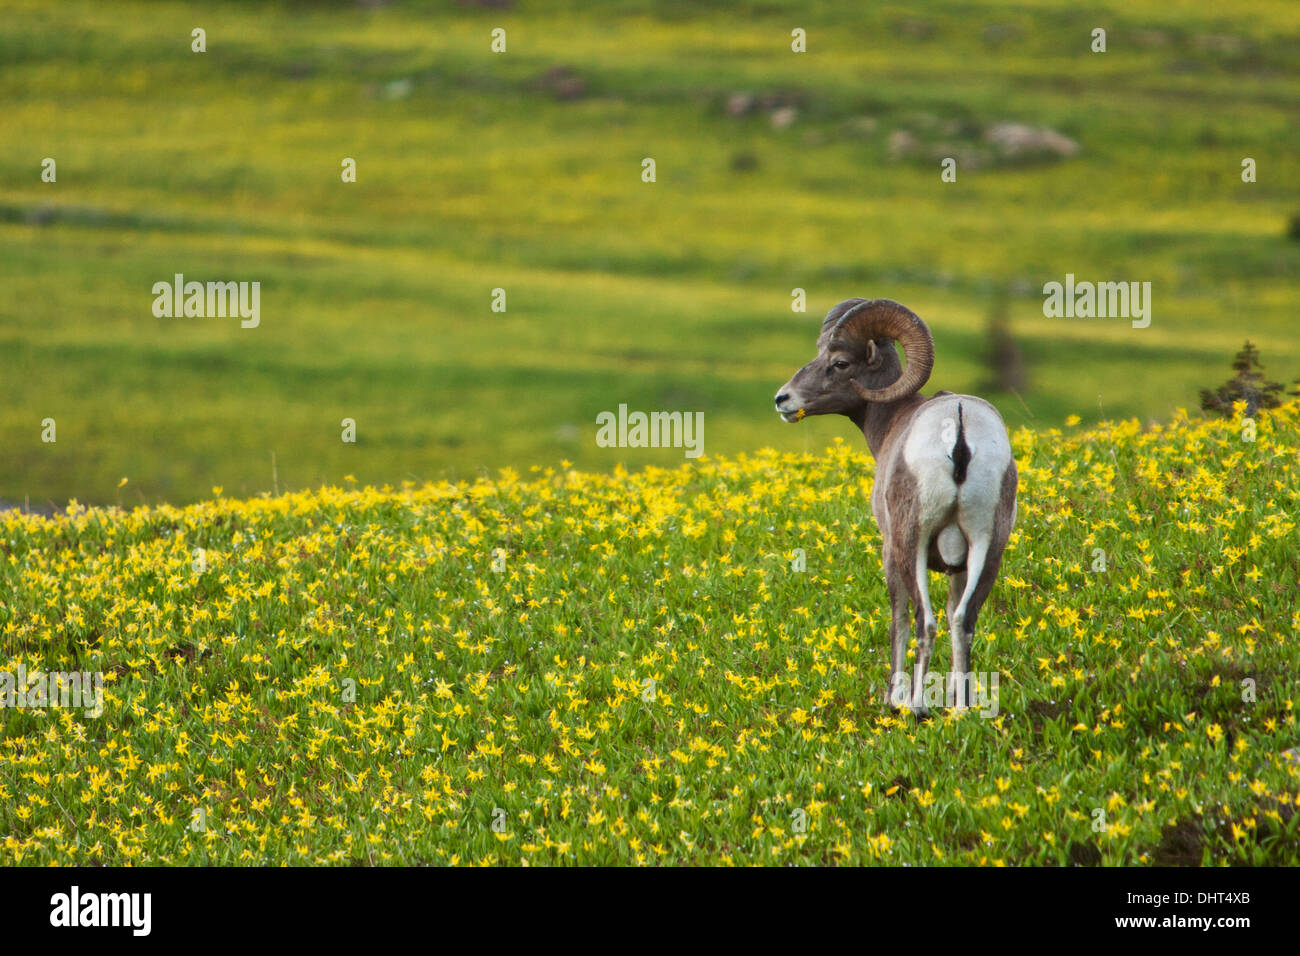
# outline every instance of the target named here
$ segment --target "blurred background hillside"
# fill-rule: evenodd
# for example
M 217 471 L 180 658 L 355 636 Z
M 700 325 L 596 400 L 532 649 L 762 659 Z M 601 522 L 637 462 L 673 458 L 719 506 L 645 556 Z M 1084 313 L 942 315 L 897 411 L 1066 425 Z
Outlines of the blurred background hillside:
M 910 305 L 935 331 L 938 359 L 929 389 L 982 390 L 1013 425 L 1059 426 L 1066 417 L 1161 419 L 1228 375 L 1231 356 L 1249 336 L 1273 378 L 1299 376 L 1300 4 L 1283 0 L 1228 5 L 1147 0 L 1086 6 L 1062 2 L 787 3 L 579 2 L 158 3 L 0 2 L 0 501 L 139 504 L 342 483 L 397 484 L 569 461 L 586 469 L 681 464 L 681 450 L 597 448 L 595 415 L 616 408 L 704 411 L 706 454 L 816 447 L 854 432 L 842 418 L 784 426 L 770 408 L 775 388 L 811 356 L 819 319 L 841 298 L 886 295 Z M 189 279 L 261 281 L 261 327 L 241 330 L 238 319 L 155 319 L 151 286 L 178 273 Z M 1152 282 L 1153 321 L 1044 318 L 1041 287 L 1069 273 L 1080 279 Z M 957 182 L 940 182 L 940 158 L 958 159 Z M 791 53 L 791 29 L 806 30 L 808 53 Z M 807 290 L 807 314 L 791 313 L 792 289 Z M 40 182 L 43 158 L 57 160 L 57 183 Z M 1242 158 L 1257 160 L 1258 182 L 1242 183 Z M 57 444 L 40 442 L 44 418 L 57 420 Z M 506 29 L 507 53 L 490 52 L 493 28 Z M 357 183 L 340 181 L 343 158 L 356 158 Z M 357 443 L 341 442 L 341 419 L 356 420 Z M 1095 27 L 1107 29 L 1105 54 L 1090 52 Z M 193 28 L 205 29 L 207 53 L 191 52 Z M 507 312 L 491 311 L 494 288 L 506 289 Z M 641 181 L 644 157 L 655 159 L 657 182 Z

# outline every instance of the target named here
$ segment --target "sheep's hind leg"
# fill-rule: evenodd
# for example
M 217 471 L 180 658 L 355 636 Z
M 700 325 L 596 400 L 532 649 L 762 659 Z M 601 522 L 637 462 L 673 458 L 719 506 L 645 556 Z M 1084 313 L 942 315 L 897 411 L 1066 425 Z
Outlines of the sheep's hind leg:
M 994 585 L 1000 567 L 1003 542 L 999 542 L 997 552 L 986 549 L 978 555 L 978 561 L 972 560 L 976 557 L 973 553 L 967 568 L 968 574 L 974 574 L 978 565 L 978 577 L 969 578 L 961 596 L 966 605 L 957 612 L 961 619 L 966 672 L 970 676 L 965 682 L 968 707 L 986 707 L 986 699 L 982 697 L 978 705 L 974 699 L 976 690 L 974 676 L 971 670 L 970 652 L 980 613 Z M 990 681 L 987 692 L 993 694 L 993 705 L 996 709 L 997 683 L 993 682 L 996 675 L 986 675 L 986 681 Z
M 967 572 L 963 570 L 952 573 L 949 578 L 949 590 L 947 604 L 947 619 L 950 632 L 952 663 L 946 699 L 949 706 L 959 709 L 970 707 L 970 690 L 967 678 L 970 668 L 971 629 L 958 610 L 967 583 Z
M 896 710 L 908 705 L 908 692 L 905 662 L 907 643 L 910 635 L 908 619 L 909 599 L 908 592 L 887 569 L 886 573 L 891 607 L 890 640 L 890 678 L 885 697 L 887 705 Z
M 927 557 L 928 537 L 923 536 L 917 548 L 915 566 L 917 655 L 913 682 L 911 710 L 919 717 L 928 716 L 928 710 L 925 700 L 926 681 L 935 637 L 937 633 L 937 622 L 930 601 L 928 589 L 928 562 Z

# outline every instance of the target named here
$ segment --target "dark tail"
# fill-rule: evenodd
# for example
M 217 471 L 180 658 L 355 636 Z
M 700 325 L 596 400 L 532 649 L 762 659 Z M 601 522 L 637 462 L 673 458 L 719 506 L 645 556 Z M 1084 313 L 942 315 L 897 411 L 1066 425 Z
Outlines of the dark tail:
M 955 445 L 952 450 L 951 457 L 954 466 L 953 477 L 956 484 L 961 485 L 966 479 L 968 466 L 972 455 L 971 451 L 965 439 L 961 405 L 959 402 L 958 409 L 958 426 Z

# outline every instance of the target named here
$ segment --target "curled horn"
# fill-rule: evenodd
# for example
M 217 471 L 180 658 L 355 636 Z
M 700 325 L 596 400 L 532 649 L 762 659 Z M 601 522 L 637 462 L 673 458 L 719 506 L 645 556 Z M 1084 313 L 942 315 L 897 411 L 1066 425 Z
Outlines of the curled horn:
M 860 348 L 866 348 L 869 341 L 884 337 L 902 344 L 906 363 L 903 373 L 894 383 L 879 389 L 868 389 L 854 380 L 851 384 L 864 400 L 879 403 L 892 402 L 918 391 L 928 380 L 934 363 L 934 346 L 930 330 L 917 315 L 899 303 L 886 299 L 860 301 L 842 314 L 829 337 L 850 343 Z

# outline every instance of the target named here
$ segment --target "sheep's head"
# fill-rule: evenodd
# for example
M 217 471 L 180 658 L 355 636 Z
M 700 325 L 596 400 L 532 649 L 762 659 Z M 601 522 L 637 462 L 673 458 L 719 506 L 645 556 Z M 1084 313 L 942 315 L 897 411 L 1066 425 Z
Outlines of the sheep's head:
M 933 340 L 924 322 L 906 307 L 889 299 L 866 300 L 855 298 L 838 303 L 826 316 L 818 340 L 818 354 L 780 389 L 775 397 L 776 410 L 786 422 L 796 422 L 810 415 L 835 414 L 854 415 L 869 403 L 890 403 L 917 392 L 929 378 L 934 359 Z M 901 343 L 907 363 L 903 369 L 892 343 Z

